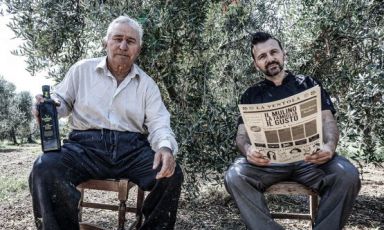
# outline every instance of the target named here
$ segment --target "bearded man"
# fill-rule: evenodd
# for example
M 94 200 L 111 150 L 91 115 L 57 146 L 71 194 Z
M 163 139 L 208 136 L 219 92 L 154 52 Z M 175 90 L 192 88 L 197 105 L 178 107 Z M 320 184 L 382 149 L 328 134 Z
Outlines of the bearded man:
M 305 156 L 305 160 L 292 163 L 271 163 L 270 160 L 252 147 L 242 119 L 239 118 L 236 144 L 241 154 L 229 168 L 225 175 L 225 183 L 227 190 L 231 195 L 240 211 L 243 220 L 248 229 L 273 230 L 284 228 L 274 221 L 267 206 L 263 193 L 269 186 L 282 181 L 294 181 L 302 184 L 316 191 L 321 198 L 318 213 L 313 228 L 320 230 L 341 230 L 345 225 L 361 186 L 358 171 L 347 159 L 335 152 L 339 137 L 339 133 L 334 116 L 336 112 L 328 94 L 314 78 L 300 75 L 295 75 L 285 69 L 284 64 L 286 55 L 279 40 L 264 32 L 258 32 L 252 35 L 251 48 L 254 66 L 265 75 L 265 79 L 248 88 L 242 96 L 240 102 L 242 104 L 253 104 L 273 102 L 297 94 L 318 84 L 321 88 L 321 110 L 323 129 L 323 147 L 313 154 Z

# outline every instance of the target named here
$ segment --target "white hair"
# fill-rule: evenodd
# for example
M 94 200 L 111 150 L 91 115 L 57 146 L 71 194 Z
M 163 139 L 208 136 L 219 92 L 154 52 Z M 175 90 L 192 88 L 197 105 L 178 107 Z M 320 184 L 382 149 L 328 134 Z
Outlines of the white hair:
M 113 27 L 116 24 L 124 24 L 124 23 L 133 27 L 133 29 L 137 31 L 139 35 L 139 42 L 140 46 L 142 45 L 143 31 L 142 26 L 134 19 L 128 16 L 119 16 L 119 17 L 113 20 L 109 25 L 107 31 L 107 33 L 103 40 L 104 40 L 104 43 L 106 43 L 111 34 Z

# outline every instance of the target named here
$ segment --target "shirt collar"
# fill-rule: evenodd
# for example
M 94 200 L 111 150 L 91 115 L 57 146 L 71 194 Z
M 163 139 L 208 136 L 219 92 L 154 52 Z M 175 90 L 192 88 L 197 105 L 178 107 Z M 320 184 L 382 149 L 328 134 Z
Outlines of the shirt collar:
M 288 74 L 284 77 L 281 85 L 284 85 L 291 81 L 294 77 L 294 76 L 291 72 L 287 71 L 285 72 Z M 265 78 L 264 81 L 264 82 L 266 85 L 275 87 L 276 86 L 274 82 L 269 80 Z
M 101 61 L 97 64 L 96 68 L 96 72 L 101 72 L 105 75 L 109 76 L 113 76 L 112 75 L 107 66 L 107 56 L 105 56 L 105 57 L 101 59 Z M 140 75 L 138 68 L 136 64 L 133 64 L 133 65 L 130 72 L 128 73 L 127 78 L 133 78 L 137 76 L 138 78 Z

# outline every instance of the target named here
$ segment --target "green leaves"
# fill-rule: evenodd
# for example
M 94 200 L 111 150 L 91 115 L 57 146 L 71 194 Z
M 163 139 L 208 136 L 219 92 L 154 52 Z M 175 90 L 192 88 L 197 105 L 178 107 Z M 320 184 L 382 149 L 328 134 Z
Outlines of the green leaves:
M 25 92 L 15 93 L 15 86 L 11 83 L 7 81 L 1 76 L 0 77 L 0 140 L 4 140 L 7 139 L 13 141 L 14 144 L 17 144 L 17 139 L 27 138 L 31 133 L 31 128 L 30 124 L 32 120 L 32 116 L 30 111 L 32 106 L 32 100 L 31 96 L 29 92 Z
M 255 71 L 250 53 L 249 33 L 261 30 L 269 32 L 280 38 L 287 52 L 287 67 L 294 72 L 313 76 L 320 80 L 333 98 L 338 111 L 338 123 L 342 133 L 341 150 L 353 158 L 368 161 L 382 161 L 384 141 L 384 109 L 384 74 L 383 70 L 384 54 L 384 5 L 378 0 L 347 0 L 343 1 L 321 0 L 280 0 L 269 2 L 258 0 L 251 1 L 245 0 L 216 1 L 197 0 L 175 1 L 58 1 L 6 0 L 9 11 L 14 17 L 10 26 L 18 37 L 25 39 L 26 43 L 13 53 L 27 57 L 28 69 L 33 75 L 36 71 L 49 70 L 49 76 L 58 81 L 63 78 L 70 65 L 82 58 L 104 55 L 101 42 L 110 21 L 123 13 L 137 19 L 144 27 L 144 44 L 138 63 L 159 85 L 166 104 L 172 115 L 172 124 L 180 144 L 179 158 L 186 172 L 189 191 L 196 192 L 197 182 L 196 177 L 200 176 L 214 180 L 221 180 L 221 174 L 237 154 L 234 143 L 238 113 L 237 102 L 244 90 L 261 79 L 261 75 Z M 354 145 L 359 151 L 350 151 L 349 145 Z

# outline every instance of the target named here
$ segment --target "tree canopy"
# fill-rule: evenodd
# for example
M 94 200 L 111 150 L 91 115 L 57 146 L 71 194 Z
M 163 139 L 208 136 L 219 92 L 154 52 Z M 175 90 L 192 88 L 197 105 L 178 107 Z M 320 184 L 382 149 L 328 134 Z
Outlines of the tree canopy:
M 183 165 L 189 181 L 197 183 L 195 175 L 199 173 L 205 177 L 221 179 L 221 174 L 237 154 L 234 145 L 234 138 L 239 114 L 237 106 L 239 96 L 245 89 L 259 80 L 262 76 L 254 70 L 250 53 L 249 34 L 259 30 L 270 32 L 281 40 L 288 54 L 288 68 L 294 72 L 313 76 L 321 81 L 333 98 L 338 111 L 337 117 L 339 126 L 342 131 L 342 140 L 339 151 L 358 161 L 379 162 L 383 160 L 384 133 L 383 128 L 384 72 L 383 67 L 384 55 L 384 5 L 381 0 L 289 0 L 264 1 L 258 0 L 240 0 L 130 1 L 103 0 L 99 1 L 77 0 L 67 1 L 5 0 L 8 10 L 13 16 L 10 26 L 18 37 L 25 39 L 25 44 L 13 53 L 27 57 L 28 69 L 32 74 L 47 69 L 50 77 L 58 81 L 63 78 L 70 65 L 83 58 L 105 55 L 100 45 L 109 21 L 120 15 L 128 15 L 137 19 L 143 26 L 145 31 L 143 51 L 138 61 L 139 65 L 155 79 L 161 88 L 165 101 L 173 116 L 172 123 L 180 145 L 179 159 Z
M 30 111 L 32 104 L 32 99 L 30 93 L 23 91 L 19 93 L 15 93 L 15 85 L 5 80 L 3 76 L 0 76 L 0 140 L 11 140 L 14 144 L 18 144 L 18 139 L 22 139 L 31 140 L 31 134 L 32 130 L 30 124 L 31 126 L 32 116 Z

